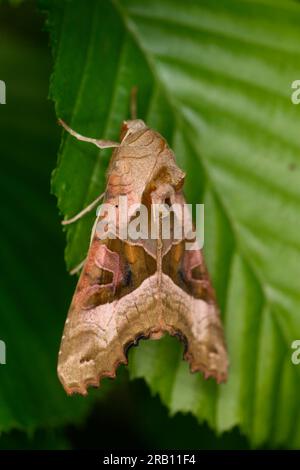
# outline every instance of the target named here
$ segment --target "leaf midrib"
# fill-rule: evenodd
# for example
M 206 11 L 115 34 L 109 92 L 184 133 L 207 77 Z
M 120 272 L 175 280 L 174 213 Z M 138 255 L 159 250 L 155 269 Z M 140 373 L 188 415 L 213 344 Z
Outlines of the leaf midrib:
M 163 82 L 156 71 L 153 57 L 145 49 L 139 40 L 139 38 L 135 31 L 134 32 L 130 26 L 131 23 L 123 9 L 120 5 L 118 0 L 111 0 L 112 4 L 115 5 L 125 27 L 131 34 L 137 46 L 143 53 L 155 80 L 159 83 L 160 88 L 162 89 L 169 104 L 173 111 L 178 126 L 182 129 L 182 122 L 187 121 L 187 127 L 191 127 L 188 119 L 179 113 L 180 106 L 175 106 L 176 100 L 171 97 Z M 203 166 L 206 176 L 210 183 L 211 188 L 215 195 L 228 221 L 234 237 L 237 246 L 240 247 L 238 236 L 234 221 L 226 207 L 215 185 L 210 173 L 205 159 L 200 157 L 202 166 Z M 247 258 L 246 255 L 245 260 L 251 269 L 263 290 L 265 300 L 269 300 L 266 293 L 263 280 L 262 280 L 252 264 Z M 188 136 L 189 142 L 199 159 L 199 153 L 194 144 L 194 139 Z
M 211 188 L 227 220 L 232 233 L 237 251 L 245 264 L 253 275 L 261 289 L 262 299 L 262 304 L 264 308 L 268 307 L 272 313 L 272 323 L 286 343 L 287 339 L 281 329 L 276 318 L 276 307 L 274 310 L 273 302 L 267 295 L 268 286 L 265 282 L 248 255 L 247 250 L 240 241 L 234 220 L 226 206 L 214 182 L 205 159 L 201 157 L 194 143 L 194 138 L 187 133 L 187 137 L 190 145 L 201 162 L 203 168 L 205 172 L 206 177 L 210 183 Z M 143 45 L 140 40 L 134 24 L 121 5 L 118 0 L 111 0 L 123 23 L 125 28 L 131 35 L 135 43 L 142 53 L 152 73 L 154 79 L 157 83 L 162 91 L 174 114 L 176 124 L 182 131 L 182 125 L 185 120 L 187 129 L 193 127 L 185 116 L 180 113 L 180 109 L 175 98 L 170 95 L 163 81 L 156 70 L 155 61 L 151 54 Z M 254 373 L 255 381 L 252 386 L 252 390 L 255 391 L 258 377 L 257 373 Z M 258 331 L 262 332 L 262 316 L 260 316 Z M 218 403 L 219 390 L 216 391 L 216 403 Z M 253 392 L 252 409 L 255 403 L 255 395 Z M 276 416 L 275 412 L 271 419 L 275 424 Z M 254 424 L 253 418 L 251 421 L 251 428 Z M 214 414 L 214 422 L 216 419 L 216 414 Z M 239 425 L 242 423 L 238 422 L 235 424 Z M 300 370 L 297 376 L 300 377 Z

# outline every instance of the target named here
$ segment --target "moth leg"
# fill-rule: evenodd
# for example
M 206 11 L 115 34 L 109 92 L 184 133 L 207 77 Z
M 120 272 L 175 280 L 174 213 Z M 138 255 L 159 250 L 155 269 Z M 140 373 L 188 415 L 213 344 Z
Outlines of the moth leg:
M 98 197 L 91 203 L 81 211 L 78 213 L 73 217 L 69 219 L 62 221 L 62 225 L 67 225 L 72 223 L 78 220 L 93 209 L 104 196 L 105 193 L 103 193 Z
M 83 267 L 86 260 L 86 258 L 82 261 L 69 272 L 70 275 L 74 275 L 78 273 Z
M 109 140 L 104 140 L 87 137 L 80 134 L 74 130 L 69 127 L 63 120 L 59 119 L 58 122 L 64 129 L 78 140 L 87 142 L 92 143 L 98 147 L 98 148 L 102 149 L 106 148 L 119 147 L 120 144 L 117 142 Z

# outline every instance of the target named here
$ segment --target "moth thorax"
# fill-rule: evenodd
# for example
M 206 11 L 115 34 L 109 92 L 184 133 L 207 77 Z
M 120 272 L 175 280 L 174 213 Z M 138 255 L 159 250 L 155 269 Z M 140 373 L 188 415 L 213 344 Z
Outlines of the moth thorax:
M 121 141 L 127 137 L 127 136 L 143 129 L 147 128 L 147 127 L 143 120 L 139 119 L 134 119 L 136 120 L 127 120 L 122 122 L 120 137 Z

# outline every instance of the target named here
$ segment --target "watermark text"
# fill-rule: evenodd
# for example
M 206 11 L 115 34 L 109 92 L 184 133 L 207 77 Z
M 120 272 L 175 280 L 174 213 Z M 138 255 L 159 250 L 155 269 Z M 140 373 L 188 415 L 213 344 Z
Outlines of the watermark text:
M 184 204 L 175 202 L 172 204 L 161 203 L 163 204 L 154 203 L 149 205 L 129 202 L 127 195 L 121 195 L 113 203 L 106 203 L 99 206 L 97 210 L 98 221 L 96 225 L 96 233 L 98 238 L 102 240 L 109 238 L 113 239 L 117 238 L 133 243 L 145 240 L 160 240 L 185 241 L 185 249 L 190 250 L 196 249 L 194 244 L 197 243 L 197 248 L 202 248 L 204 244 L 204 204 L 197 204 L 195 207 L 195 225 L 192 220 L 192 204 Z
M 0 80 L 0 104 L 6 104 L 6 85 L 4 81 L 2 80 Z
M 300 80 L 294 80 L 291 85 L 291 87 L 294 91 L 292 92 L 291 99 L 292 103 L 296 105 L 299 104 L 300 104 Z
M 2 340 L 0 340 L 0 363 L 1 365 L 6 364 L 6 345 L 4 341 Z

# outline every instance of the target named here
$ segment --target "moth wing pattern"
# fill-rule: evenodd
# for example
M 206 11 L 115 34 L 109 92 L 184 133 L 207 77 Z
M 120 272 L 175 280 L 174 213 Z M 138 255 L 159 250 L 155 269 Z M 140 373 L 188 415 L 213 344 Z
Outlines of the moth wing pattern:
M 190 245 L 186 239 L 174 245 L 164 258 L 162 271 L 168 275 L 165 279 L 165 286 L 167 298 L 171 298 L 173 308 L 169 307 L 169 325 L 173 321 L 172 327 L 168 333 L 177 334 L 183 338 L 185 345 L 184 357 L 189 363 L 192 372 L 201 371 L 205 378 L 214 377 L 218 383 L 226 381 L 229 365 L 222 323 L 216 297 L 206 265 L 203 253 L 196 240 L 190 250 L 186 247 Z M 184 205 L 186 200 L 180 191 L 176 196 L 177 201 Z
M 185 239 L 170 239 L 162 246 L 161 265 L 159 269 L 155 242 L 140 240 L 122 240 L 118 237 L 101 240 L 94 232 L 86 260 L 74 294 L 64 329 L 58 361 L 58 374 L 67 394 L 78 393 L 85 395 L 89 386 L 98 386 L 103 377 L 115 377 L 119 363 L 127 364 L 126 352 L 130 344 L 135 343 L 141 338 L 159 339 L 165 333 L 182 338 L 185 344 L 184 358 L 188 361 L 192 372 L 202 371 L 206 378 L 213 376 L 218 383 L 227 379 L 228 360 L 219 310 L 204 261 L 201 249 L 186 250 Z M 126 195 L 129 202 L 129 214 L 131 205 L 144 202 L 149 210 L 154 202 L 176 201 L 183 205 L 185 201 L 182 192 L 184 174 L 176 165 L 174 156 L 163 138 L 137 120 L 139 124 L 133 134 L 125 134 L 119 148 L 114 151 L 108 173 L 105 201 L 115 205 L 118 213 L 118 196 Z

